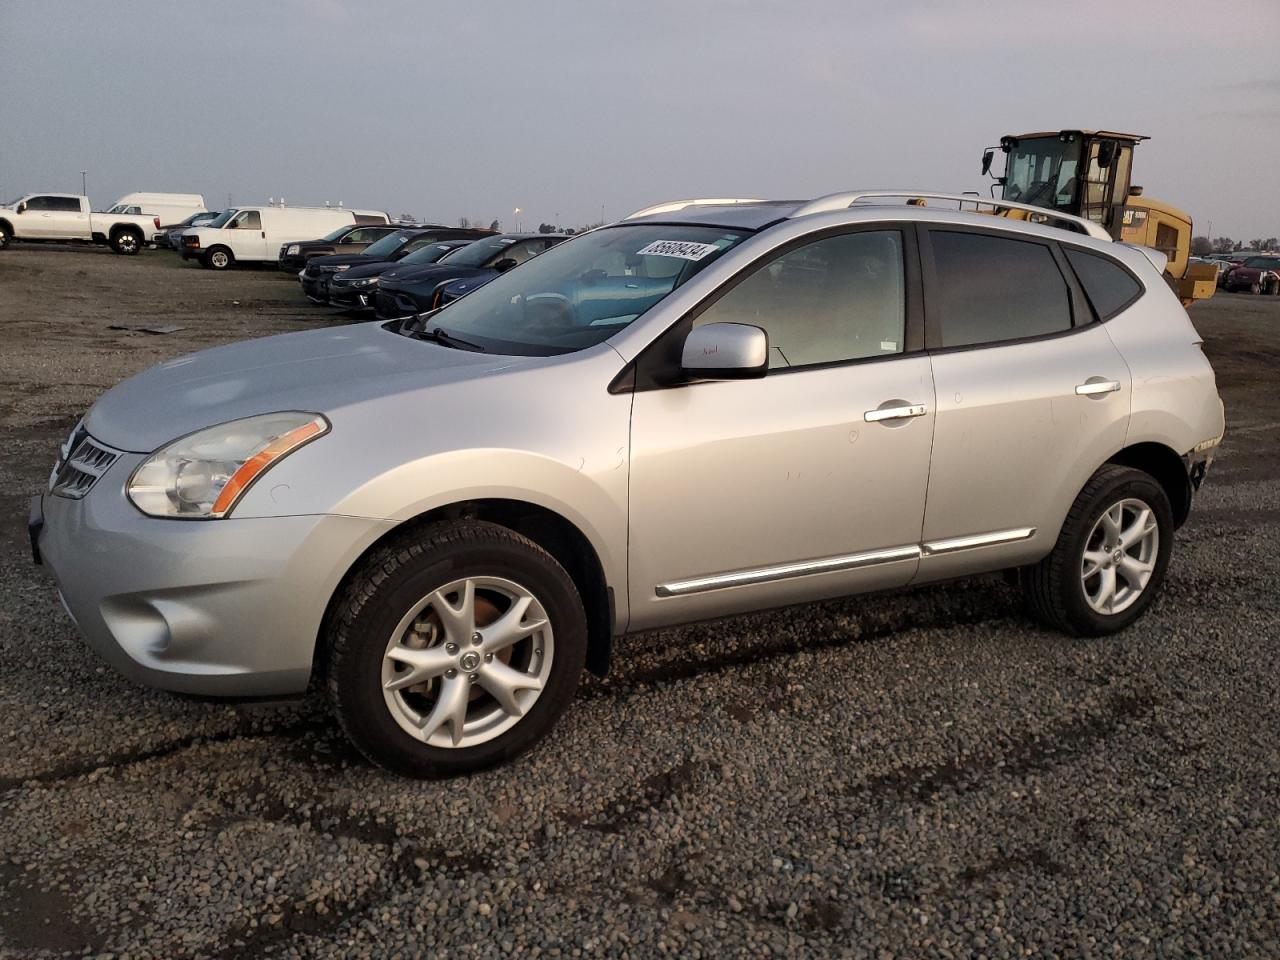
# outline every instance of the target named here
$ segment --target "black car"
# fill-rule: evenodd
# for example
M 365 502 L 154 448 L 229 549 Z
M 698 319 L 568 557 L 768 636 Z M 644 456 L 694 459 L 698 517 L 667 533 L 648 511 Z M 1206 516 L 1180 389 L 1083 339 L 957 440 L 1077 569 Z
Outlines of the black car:
M 464 228 L 436 227 L 397 228 L 358 253 L 313 257 L 299 274 L 304 294 L 315 302 L 328 303 L 329 282 L 334 275 L 356 266 L 364 266 L 376 262 L 395 262 L 426 245 L 447 239 L 472 239 L 491 235 L 486 231 Z
M 280 249 L 278 263 L 280 269 L 298 272 L 314 257 L 338 254 L 358 254 L 378 240 L 402 228 L 385 222 L 369 223 L 366 215 L 356 215 L 357 222 L 340 227 L 320 239 L 308 241 L 298 241 L 283 245 Z
M 444 285 L 464 277 L 492 277 L 520 264 L 568 238 L 564 235 L 544 234 L 505 234 L 478 240 L 439 263 L 432 265 L 403 269 L 399 265 L 381 276 L 374 301 L 376 314 L 380 319 L 398 319 L 424 312 L 437 306 L 437 293 Z
M 434 242 L 419 247 L 396 262 L 378 260 L 369 264 L 351 266 L 348 270 L 334 274 L 330 279 L 328 285 L 329 304 L 340 309 L 356 311 L 372 308 L 374 294 L 380 281 L 380 275 L 394 266 L 405 267 L 410 265 L 417 266 L 437 263 L 446 256 L 475 241 L 468 239 L 454 239 Z
M 183 231 L 191 227 L 201 226 L 213 221 L 220 215 L 220 211 L 203 211 L 193 214 L 177 224 L 162 224 L 152 239 L 158 248 L 166 248 L 176 250 L 180 249 L 180 237 Z

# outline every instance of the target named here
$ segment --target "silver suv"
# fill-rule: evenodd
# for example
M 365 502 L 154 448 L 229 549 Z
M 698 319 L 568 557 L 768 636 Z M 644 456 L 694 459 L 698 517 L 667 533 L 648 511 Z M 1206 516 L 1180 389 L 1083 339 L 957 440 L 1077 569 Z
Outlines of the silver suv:
M 158 688 L 240 698 L 299 694 L 320 677 L 347 734 L 371 760 L 412 776 L 468 771 L 515 756 L 544 735 L 572 697 L 583 669 L 606 670 L 612 637 L 696 620 L 990 571 L 1015 570 L 1035 617 L 1070 634 L 1101 635 L 1125 628 L 1150 605 L 1166 574 L 1173 542 L 1224 430 L 1223 409 L 1196 330 L 1161 275 L 1161 254 L 1115 243 L 1088 221 L 1060 218 L 1061 227 L 844 193 L 807 202 L 685 201 L 661 205 L 568 241 L 433 314 L 232 344 L 165 363 L 117 386 L 98 400 L 63 448 L 46 493 L 33 502 L 32 542 L 55 574 L 65 605 L 92 646 L 123 673 Z

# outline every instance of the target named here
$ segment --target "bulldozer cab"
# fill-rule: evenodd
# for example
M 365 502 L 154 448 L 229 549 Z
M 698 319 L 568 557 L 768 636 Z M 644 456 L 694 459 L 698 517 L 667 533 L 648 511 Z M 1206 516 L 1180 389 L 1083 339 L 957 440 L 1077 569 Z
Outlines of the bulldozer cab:
M 1099 224 L 1115 239 L 1121 239 L 1125 203 L 1130 191 L 1133 147 L 1147 137 L 1139 135 L 1087 130 L 1063 130 L 1001 137 L 999 149 L 1006 154 L 1005 173 L 996 180 L 1001 188 L 1001 199 L 1038 206 L 1085 218 Z M 983 154 L 983 172 L 989 174 L 994 151 L 994 147 Z

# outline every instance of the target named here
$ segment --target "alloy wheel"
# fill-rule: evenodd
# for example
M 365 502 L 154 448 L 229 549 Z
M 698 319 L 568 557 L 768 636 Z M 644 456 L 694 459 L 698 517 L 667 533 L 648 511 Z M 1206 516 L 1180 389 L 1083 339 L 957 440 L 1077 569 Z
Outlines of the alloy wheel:
M 1081 563 L 1081 580 L 1086 602 L 1097 613 L 1108 616 L 1120 613 L 1135 603 L 1145 590 L 1155 569 L 1159 547 L 1159 525 L 1154 512 L 1148 504 L 1138 498 L 1127 498 L 1115 503 L 1103 511 L 1086 540 Z
M 517 724 L 536 702 L 548 680 L 554 655 L 553 632 L 544 608 L 530 589 L 501 577 L 469 577 L 446 584 L 415 603 L 394 629 L 383 654 L 381 677 L 384 700 L 396 723 L 413 737 L 434 747 L 469 748 L 497 737 Z

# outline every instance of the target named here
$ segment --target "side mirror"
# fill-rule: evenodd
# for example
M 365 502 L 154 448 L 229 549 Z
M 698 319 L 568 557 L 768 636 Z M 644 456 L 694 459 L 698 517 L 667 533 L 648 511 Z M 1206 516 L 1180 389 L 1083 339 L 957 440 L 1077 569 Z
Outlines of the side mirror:
M 16 211 L 19 215 L 27 210 L 27 204 L 24 202 L 18 204 Z
M 685 339 L 682 352 L 681 365 L 684 371 L 691 376 L 713 380 L 748 379 L 764 377 L 767 372 L 769 352 L 768 335 L 763 329 L 751 325 L 728 322 L 717 322 L 694 328 Z
M 516 260 L 512 258 L 503 258 L 494 264 L 493 269 L 500 273 L 505 272 L 518 265 Z
M 982 160 L 981 175 L 989 175 L 994 157 L 994 150 L 989 148 L 982 154 Z

